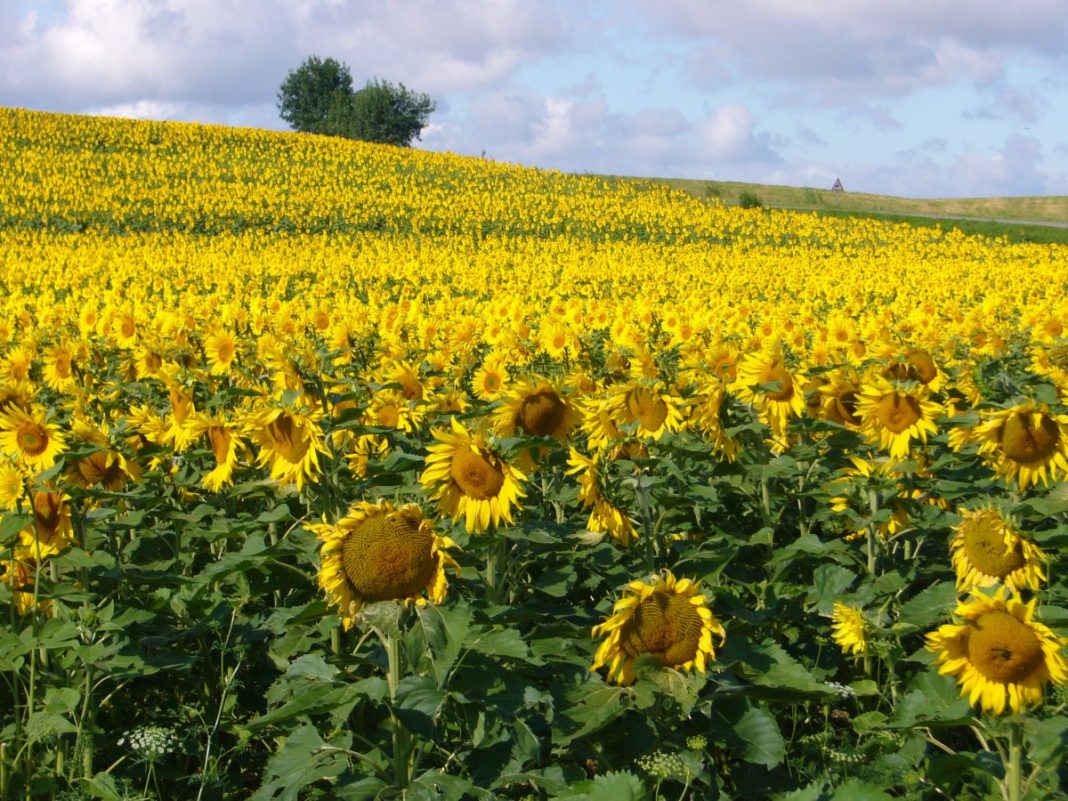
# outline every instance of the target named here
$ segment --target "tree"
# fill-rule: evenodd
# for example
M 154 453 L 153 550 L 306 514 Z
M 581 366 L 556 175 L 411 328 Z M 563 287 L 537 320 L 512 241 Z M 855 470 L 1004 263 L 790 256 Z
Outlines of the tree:
M 409 146 L 414 139 L 420 139 L 421 131 L 428 124 L 430 114 L 435 110 L 436 104 L 428 95 L 410 90 L 402 83 L 396 86 L 387 81 L 375 78 L 354 94 L 351 101 L 349 135 L 360 140 L 405 146 Z
M 328 120 L 336 116 L 339 109 L 347 105 L 353 94 L 351 74 L 348 67 L 332 58 L 323 59 L 311 55 L 297 68 L 289 72 L 283 81 L 278 94 L 279 115 L 297 131 L 311 133 L 327 133 Z
M 420 135 L 436 105 L 428 95 L 410 90 L 403 83 L 396 85 L 374 77 L 360 90 L 353 92 L 351 75 L 347 66 L 330 58 L 323 60 L 313 56 L 286 76 L 279 93 L 278 104 L 280 114 L 295 130 L 339 136 L 380 143 L 407 146 Z

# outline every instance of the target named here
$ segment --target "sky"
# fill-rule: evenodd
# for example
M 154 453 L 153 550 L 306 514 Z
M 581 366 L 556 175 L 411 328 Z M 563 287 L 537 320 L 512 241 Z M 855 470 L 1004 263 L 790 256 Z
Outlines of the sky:
M 432 95 L 438 105 L 417 147 L 571 172 L 744 181 L 829 188 L 839 177 L 846 190 L 914 197 L 964 197 L 1068 194 L 1068 0 L 415 0 L 0 0 L 0 105 L 52 111 L 287 129 L 277 112 L 277 90 L 286 74 L 311 54 L 346 62 L 358 88 L 374 76 Z

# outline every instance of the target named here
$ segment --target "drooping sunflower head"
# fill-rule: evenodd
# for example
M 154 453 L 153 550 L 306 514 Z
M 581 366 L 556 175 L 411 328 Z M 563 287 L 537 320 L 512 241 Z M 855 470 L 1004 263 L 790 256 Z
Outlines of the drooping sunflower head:
M 1061 684 L 1068 682 L 1068 663 L 1060 652 L 1068 642 L 1034 618 L 1036 598 L 1025 604 L 1017 594 L 1001 586 L 992 597 L 977 589 L 971 590 L 971 598 L 959 603 L 954 613 L 963 622 L 946 624 L 927 636 L 927 649 L 936 653 L 940 674 L 954 677 L 970 703 L 996 715 L 1003 714 L 1007 709 L 1014 713 L 1042 702 L 1044 687 L 1050 682 Z
M 690 579 L 677 579 L 668 572 L 661 576 L 655 576 L 648 582 L 636 580 L 626 586 L 623 598 L 616 603 L 611 616 L 593 628 L 592 637 L 604 639 L 596 653 L 592 669 L 608 666 L 608 679 L 622 685 L 630 684 L 635 680 L 634 665 L 638 657 L 644 654 L 655 656 L 665 667 L 687 670 L 695 667 L 704 673 L 708 663 L 715 658 L 713 635 L 719 638 L 721 646 L 727 633 L 707 605 L 705 597 L 698 593 L 698 583 Z
M 1022 491 L 1032 485 L 1045 484 L 1068 475 L 1068 415 L 1054 413 L 1044 405 L 1027 401 L 1013 407 L 995 412 L 977 428 L 975 435 L 980 441 L 980 452 L 992 465 L 997 473 L 1011 482 L 1016 481 Z
M 334 524 L 311 524 L 307 526 L 322 542 L 319 582 L 330 603 L 339 609 L 345 628 L 350 627 L 361 606 L 366 602 L 395 600 L 425 604 L 424 593 L 431 603 L 439 604 L 444 601 L 447 585 L 444 569 L 447 565 L 459 569 L 447 550 L 457 546 L 448 538 L 435 534 L 417 506 L 410 504 L 396 508 L 388 501 L 378 503 L 362 502 L 353 505 L 346 516 Z
M 505 436 L 510 436 L 518 432 L 534 436 L 552 437 L 562 442 L 566 441 L 571 431 L 581 419 L 581 414 L 568 397 L 546 380 L 539 378 L 518 382 L 514 389 L 505 397 L 496 417 L 498 431 Z
M 633 522 L 625 511 L 605 497 L 601 485 L 599 456 L 588 457 L 571 447 L 566 474 L 576 476 L 579 486 L 579 498 L 583 505 L 583 509 L 591 509 L 587 524 L 588 530 L 594 532 L 607 532 L 624 546 L 628 545 L 639 536 Z
M 944 375 L 929 351 L 923 348 L 915 347 L 906 350 L 891 361 L 885 371 L 885 376 L 890 379 L 900 381 L 910 381 L 925 385 L 929 390 L 937 392 L 942 387 Z
M 952 562 L 956 571 L 958 589 L 965 590 L 975 587 L 988 587 L 1000 583 L 1017 591 L 1026 588 L 1036 591 L 1045 579 L 1043 566 L 1044 554 L 1034 543 L 1022 536 L 1009 519 L 992 506 L 975 510 L 961 510 L 962 521 L 954 528 L 955 536 L 951 542 Z
M 437 442 L 428 447 L 429 454 L 420 480 L 442 510 L 456 520 L 464 516 L 467 532 L 481 533 L 503 521 L 512 523 L 512 507 L 524 496 L 519 486 L 525 476 L 491 449 L 482 435 L 472 435 L 453 417 L 450 430 L 436 429 L 432 432 Z
M 294 483 L 299 491 L 306 481 L 319 473 L 319 456 L 327 453 L 324 436 L 319 422 L 323 414 L 317 411 L 294 409 L 271 405 L 253 414 L 248 426 L 252 436 L 259 445 L 258 464 L 269 469 L 271 477 L 285 483 Z
M 824 417 L 829 420 L 854 429 L 860 426 L 861 419 L 857 412 L 857 406 L 861 389 L 858 382 L 849 376 L 842 374 L 836 374 L 818 389 L 822 398 L 821 410 Z
M 631 428 L 637 436 L 659 439 L 666 432 L 678 431 L 682 423 L 681 399 L 671 394 L 660 382 L 650 383 L 634 381 L 615 387 L 611 400 L 613 420 L 619 425 Z

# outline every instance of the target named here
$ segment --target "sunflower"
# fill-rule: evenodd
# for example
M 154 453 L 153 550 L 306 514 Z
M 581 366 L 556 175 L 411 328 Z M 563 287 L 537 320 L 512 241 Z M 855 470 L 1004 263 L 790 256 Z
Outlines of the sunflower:
M 753 353 L 743 359 L 737 367 L 737 378 L 730 388 L 741 401 L 753 405 L 762 421 L 769 426 L 776 437 L 781 437 L 785 431 L 789 418 L 801 416 L 805 410 L 805 398 L 801 387 L 787 368 L 781 350 L 777 348 L 770 351 Z
M 28 412 L 16 405 L 9 405 L 0 415 L 0 447 L 25 466 L 40 471 L 46 470 L 53 465 L 66 446 L 65 437 L 57 427 L 47 422 L 45 409 L 37 407 Z
M 836 600 L 832 607 L 832 638 L 845 654 L 862 655 L 867 649 L 870 624 L 862 611 L 858 608 Z
M 713 635 L 719 636 L 721 646 L 726 638 L 725 629 L 708 607 L 705 597 L 697 593 L 699 583 L 687 578 L 677 580 L 669 571 L 661 576 L 653 576 L 650 582 L 635 580 L 626 585 L 623 597 L 614 605 L 612 615 L 592 629 L 592 636 L 605 638 L 596 651 L 592 671 L 608 665 L 608 680 L 621 685 L 629 685 L 635 680 L 634 663 L 641 654 L 651 654 L 667 667 L 688 670 L 694 667 L 704 672 L 708 663 L 715 658 Z
M 633 523 L 624 511 L 606 499 L 601 490 L 597 460 L 586 456 L 571 447 L 566 474 L 576 476 L 579 484 L 579 497 L 583 505 L 583 509 L 591 508 L 587 524 L 588 530 L 595 532 L 607 532 L 625 546 L 630 544 L 638 535 Z
M 1068 663 L 1060 653 L 1067 641 L 1033 618 L 1037 598 L 1025 604 L 1016 593 L 1003 586 L 991 597 L 977 588 L 972 589 L 970 599 L 958 603 L 954 614 L 964 622 L 943 625 L 927 637 L 927 649 L 938 654 L 936 661 L 940 674 L 955 677 L 961 688 L 961 697 L 967 695 L 971 704 L 998 715 L 1008 708 L 1014 713 L 1042 702 L 1044 686 L 1051 681 L 1058 685 L 1068 682 Z
M 824 417 L 829 420 L 852 429 L 858 428 L 861 423 L 861 419 L 857 413 L 857 405 L 861 389 L 858 382 L 845 374 L 836 373 L 829 376 L 828 382 L 820 386 L 818 391 L 822 398 L 821 410 Z
M 215 460 L 215 467 L 203 475 L 200 485 L 212 492 L 219 492 L 223 488 L 232 484 L 233 473 L 236 467 L 239 451 L 245 449 L 238 427 L 228 421 L 221 415 L 210 415 L 199 413 L 189 421 L 188 428 L 191 437 L 196 438 L 206 435 Z
M 952 562 L 957 574 L 957 589 L 966 590 L 976 586 L 987 587 L 1000 583 L 1018 592 L 1022 589 L 1037 590 L 1046 578 L 1043 568 L 1045 555 L 1035 544 L 1020 535 L 1019 531 L 996 509 L 989 507 L 975 510 L 961 510 L 962 521 L 954 528 L 955 536 L 951 542 Z
M 33 521 L 20 532 L 20 542 L 25 550 L 36 558 L 42 558 L 60 553 L 74 542 L 71 518 L 66 496 L 58 492 L 44 491 L 34 491 L 31 496 L 31 504 Z
M 665 432 L 678 430 L 682 422 L 682 417 L 680 412 L 681 400 L 667 392 L 661 383 L 649 384 L 632 382 L 615 388 L 611 398 L 613 405 L 613 418 L 619 425 L 634 427 L 636 435 L 659 440 Z
M 218 331 L 207 336 L 204 342 L 204 352 L 210 367 L 210 374 L 215 375 L 224 375 L 229 373 L 237 358 L 237 341 L 233 335 L 225 331 Z
M 500 395 L 510 378 L 503 359 L 490 357 L 484 360 L 482 364 L 475 372 L 472 378 L 472 385 L 475 395 L 485 400 L 491 400 Z
M 533 436 L 552 437 L 565 443 L 571 431 L 580 421 L 581 415 L 577 408 L 548 381 L 536 377 L 518 382 L 514 389 L 503 398 L 502 405 L 496 412 L 497 431 L 503 436 L 512 436 L 519 432 Z
M 319 472 L 319 456 L 328 453 L 319 422 L 322 416 L 320 412 L 312 410 L 302 411 L 276 406 L 270 406 L 253 414 L 248 426 L 251 436 L 260 446 L 257 461 L 261 467 L 269 467 L 271 477 L 283 482 L 295 484 L 297 489 L 301 491 L 305 482 Z
M 730 397 L 718 380 L 702 381 L 696 395 L 692 398 L 688 416 L 690 423 L 694 428 L 703 434 L 717 456 L 731 462 L 736 461 L 741 449 L 741 443 L 726 434 L 726 430 L 730 425 L 726 419 L 729 408 Z
M 439 428 L 431 431 L 438 443 L 429 446 L 425 469 L 420 478 L 422 485 L 438 503 L 440 509 L 451 516 L 454 521 L 464 516 L 467 532 L 481 533 L 503 521 L 510 524 L 512 520 L 511 508 L 524 494 L 518 485 L 526 478 L 523 474 L 492 451 L 481 434 L 473 436 L 455 418 L 451 418 L 452 432 Z
M 446 549 L 457 547 L 451 539 L 435 534 L 417 505 L 411 504 L 396 508 L 386 500 L 377 503 L 359 502 L 353 505 L 346 516 L 334 524 L 306 524 L 322 543 L 319 582 L 331 605 L 337 606 L 345 629 L 349 628 L 363 603 L 392 600 L 424 604 L 423 590 L 432 603 L 439 604 L 444 601 L 447 585 L 444 567 L 459 568 Z
M 980 442 L 979 452 L 1000 476 L 1004 476 L 1009 481 L 1017 481 L 1022 492 L 1031 485 L 1046 484 L 1068 475 L 1068 415 L 1052 413 L 1047 406 L 1031 401 L 1026 402 L 994 413 L 984 422 L 980 424 L 972 436 Z
M 913 381 L 923 385 L 930 391 L 937 392 L 943 387 L 945 375 L 929 352 L 922 348 L 914 347 L 908 349 L 892 360 L 885 371 L 885 377 L 900 381 Z
M 926 444 L 928 434 L 938 433 L 934 421 L 943 410 L 939 404 L 929 400 L 916 389 L 895 386 L 882 378 L 875 378 L 870 383 L 866 383 L 856 401 L 856 414 L 861 420 L 861 429 L 870 443 L 887 451 L 892 458 L 908 458 L 912 440 L 917 439 Z
M 24 476 L 17 466 L 11 463 L 0 463 L 0 509 L 14 510 L 24 494 Z
M 614 406 L 610 399 L 590 400 L 582 404 L 583 421 L 581 426 L 582 430 L 586 435 L 589 447 L 596 450 L 603 450 L 614 442 L 625 438 L 625 434 L 619 427 L 613 417 Z
M 77 385 L 73 374 L 73 350 L 69 345 L 61 344 L 53 347 L 45 354 L 42 372 L 45 385 L 59 392 L 68 392 Z
M 21 545 L 14 548 L 13 558 L 0 560 L 0 582 L 8 585 L 12 593 L 15 609 L 18 614 L 25 615 L 31 612 L 34 608 L 34 593 L 33 588 L 36 563 L 31 552 Z M 47 612 L 51 606 L 51 600 L 39 599 L 36 607 Z

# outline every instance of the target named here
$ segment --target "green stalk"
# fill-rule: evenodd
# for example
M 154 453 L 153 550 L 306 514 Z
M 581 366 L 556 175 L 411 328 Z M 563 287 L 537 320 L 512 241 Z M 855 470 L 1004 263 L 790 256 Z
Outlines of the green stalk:
M 867 527 L 866 548 L 867 546 L 867 568 L 870 575 L 874 577 L 875 573 L 876 560 L 875 527 L 874 520 L 872 520 Z M 869 500 L 871 515 L 873 519 L 879 509 L 878 496 L 875 491 L 869 491 Z
M 392 635 L 380 633 L 386 649 L 388 665 L 387 683 L 391 701 L 390 710 L 392 723 L 393 743 L 394 783 L 398 788 L 406 788 L 409 782 L 409 759 L 411 747 L 408 731 L 404 729 L 395 713 L 396 697 L 402 670 L 402 656 L 400 652 L 399 640 Z
M 1023 728 L 1022 722 L 1015 721 L 1010 724 L 1009 757 L 1005 779 L 1008 801 L 1021 801 L 1022 795 L 1022 776 Z
M 487 591 L 487 599 L 494 604 L 502 603 L 505 596 L 505 578 L 507 570 L 507 540 L 497 532 L 496 526 L 491 524 L 490 528 L 487 532 L 487 536 L 492 537 L 487 553 L 487 557 L 485 579 Z

